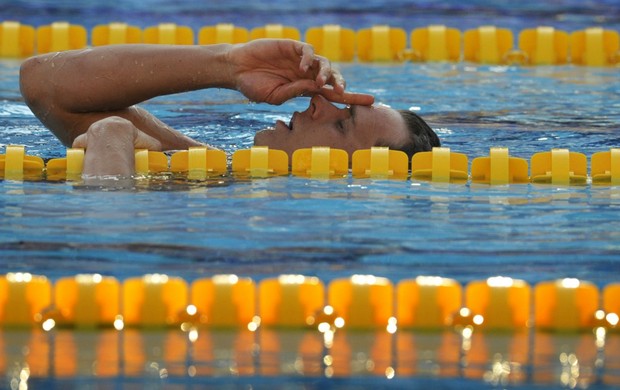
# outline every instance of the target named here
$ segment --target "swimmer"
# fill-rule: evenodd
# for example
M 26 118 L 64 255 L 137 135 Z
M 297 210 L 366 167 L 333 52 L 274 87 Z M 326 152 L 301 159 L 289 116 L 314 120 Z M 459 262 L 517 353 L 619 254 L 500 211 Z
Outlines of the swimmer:
M 53 53 L 36 56 L 24 61 L 20 70 L 20 88 L 25 101 L 35 115 L 67 146 L 86 148 L 84 175 L 132 175 L 134 167 L 134 148 L 146 148 L 152 150 L 180 150 L 203 144 L 173 129 L 137 105 L 153 97 L 209 88 L 223 88 L 237 90 L 251 101 L 278 105 L 298 96 L 311 97 L 308 110 L 294 113 L 289 123 L 277 121 L 273 127 L 256 132 L 253 144 L 283 150 L 291 156 L 294 150 L 315 146 L 327 146 L 346 150 L 350 154 L 359 149 L 382 146 L 404 151 L 409 155 L 440 145 L 438 137 L 420 117 L 411 112 L 394 110 L 386 106 L 374 105 L 374 96 L 345 91 L 345 80 L 326 58 L 316 55 L 311 45 L 299 41 L 261 39 L 234 45 L 224 44 L 200 46 L 130 45 L 112 45 L 82 50 Z M 345 109 L 332 103 L 345 104 Z

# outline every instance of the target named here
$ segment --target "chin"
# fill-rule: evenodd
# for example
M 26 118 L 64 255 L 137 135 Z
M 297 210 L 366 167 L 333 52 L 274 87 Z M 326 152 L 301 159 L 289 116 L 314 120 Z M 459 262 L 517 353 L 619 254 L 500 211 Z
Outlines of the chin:
M 267 140 L 269 136 L 270 129 L 266 129 L 257 132 L 254 137 L 254 146 L 268 146 L 268 144 Z

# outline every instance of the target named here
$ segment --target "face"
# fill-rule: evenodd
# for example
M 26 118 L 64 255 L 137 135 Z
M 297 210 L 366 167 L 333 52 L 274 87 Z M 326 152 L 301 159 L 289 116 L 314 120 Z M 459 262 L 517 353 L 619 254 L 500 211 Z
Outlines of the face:
M 346 150 L 350 155 L 356 150 L 369 148 L 376 145 L 379 139 L 388 144 L 396 144 L 404 142 L 407 138 L 408 134 L 404 120 L 397 111 L 385 106 L 362 106 L 356 105 L 344 108 L 337 107 L 318 94 L 312 98 L 308 109 L 302 112 L 294 112 L 289 125 L 281 121 L 276 122 L 275 127 L 262 130 L 255 135 L 254 142 L 255 146 L 264 146 L 285 151 L 291 156 L 296 149 L 318 146 L 325 146 Z

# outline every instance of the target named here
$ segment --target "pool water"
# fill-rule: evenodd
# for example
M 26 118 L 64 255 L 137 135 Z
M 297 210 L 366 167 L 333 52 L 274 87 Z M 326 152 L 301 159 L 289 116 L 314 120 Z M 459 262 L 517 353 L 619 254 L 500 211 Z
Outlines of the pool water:
M 579 277 L 603 285 L 616 279 L 617 260 L 620 256 L 619 189 L 595 186 L 561 187 L 534 185 L 495 187 L 474 184 L 445 186 L 417 181 L 368 180 L 349 178 L 325 181 L 291 177 L 246 181 L 230 175 L 203 183 L 161 179 L 131 183 L 109 183 L 104 187 L 42 182 L 2 182 L 3 219 L 1 248 L 6 272 L 18 262 L 20 269 L 55 274 L 89 270 L 123 275 L 142 271 L 146 263 L 152 271 L 171 271 L 190 278 L 196 271 L 271 274 L 285 264 L 291 272 L 312 273 L 328 279 L 335 273 L 375 273 L 397 279 L 405 274 L 438 273 L 464 281 L 495 274 L 505 274 L 531 282 L 560 277 Z M 548 68 L 486 67 L 469 64 L 406 64 L 398 65 L 343 65 L 351 86 L 377 94 L 377 100 L 398 108 L 418 107 L 443 139 L 443 145 L 472 158 L 488 155 L 490 146 L 507 146 L 513 156 L 529 159 L 534 153 L 560 147 L 590 155 L 619 144 L 617 131 L 620 84 L 614 68 L 597 69 L 568 66 Z M 215 90 L 155 99 L 145 105 L 163 120 L 201 140 L 230 151 L 251 146 L 253 132 L 308 105 L 304 98 L 278 107 L 245 103 L 233 92 Z M 3 102 L 4 142 L 28 145 L 28 153 L 48 158 L 64 156 L 63 148 L 16 99 Z M 5 64 L 6 86 L 16 95 L 16 64 Z
M 290 176 L 248 181 L 231 175 L 198 183 L 164 177 L 97 184 L 0 181 L 0 273 L 20 271 L 46 275 L 52 279 L 82 273 L 100 273 L 122 279 L 147 273 L 167 273 L 187 280 L 230 272 L 258 280 L 285 272 L 317 276 L 325 282 L 358 273 L 384 276 L 395 282 L 420 275 L 452 277 L 462 284 L 500 274 L 532 283 L 568 277 L 591 281 L 600 287 L 620 280 L 620 188 L 603 186 L 557 187 L 546 185 L 443 185 L 417 181 L 355 179 L 313 180 Z M 0 387 L 16 388 L 24 361 L 29 361 L 31 387 L 140 388 L 144 386 L 189 388 L 195 383 L 216 388 L 259 387 L 305 388 L 336 386 L 478 388 L 486 386 L 607 388 L 620 383 L 618 336 L 611 335 L 604 350 L 595 344 L 593 334 L 564 335 L 534 334 L 477 334 L 470 351 L 456 333 L 341 333 L 339 347 L 330 352 L 345 366 L 329 381 L 324 360 L 325 348 L 316 332 L 289 331 L 271 332 L 204 331 L 198 345 L 176 330 L 128 331 L 56 331 L 49 333 L 5 329 L 0 332 L 0 345 L 6 351 Z M 351 90 L 374 93 L 377 101 L 399 109 L 414 109 L 429 121 L 447 147 L 473 158 L 488 155 L 490 146 L 507 146 L 513 156 L 525 158 L 552 148 L 566 148 L 588 155 L 620 146 L 620 81 L 617 68 L 485 66 L 470 63 L 362 65 L 339 64 Z M 541 2 L 442 2 L 374 1 L 347 5 L 321 1 L 306 6 L 296 2 L 217 2 L 210 5 L 128 1 L 112 7 L 92 1 L 16 1 L 3 7 L 0 16 L 39 26 L 63 18 L 89 27 L 121 18 L 143 27 L 166 20 L 197 27 L 224 21 L 252 27 L 275 21 L 300 28 L 334 22 L 357 30 L 381 22 L 408 29 L 438 22 L 464 30 L 489 23 L 518 30 L 544 24 L 571 31 L 595 25 L 620 29 L 620 7 L 613 1 L 559 1 L 552 12 Z M 173 127 L 228 152 L 251 146 L 254 132 L 307 107 L 308 100 L 301 98 L 276 107 L 249 103 L 232 91 L 210 90 L 153 99 L 143 105 Z M 65 149 L 32 115 L 20 97 L 18 83 L 19 61 L 0 60 L 0 145 L 25 144 L 29 153 L 46 159 L 64 156 Z M 493 354 L 508 358 L 512 375 L 501 370 L 504 361 Z M 572 353 L 579 355 L 580 376 L 569 358 Z M 310 349 L 299 351 L 306 337 Z M 299 370 L 299 358 L 307 369 Z

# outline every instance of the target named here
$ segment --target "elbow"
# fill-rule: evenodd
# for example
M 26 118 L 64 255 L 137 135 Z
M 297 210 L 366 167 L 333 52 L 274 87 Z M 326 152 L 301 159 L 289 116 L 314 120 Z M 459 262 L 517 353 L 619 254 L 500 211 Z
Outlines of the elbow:
M 40 57 L 31 57 L 23 62 L 20 68 L 20 75 L 19 79 L 20 85 L 20 90 L 25 102 L 36 115 L 44 101 L 47 94 L 45 88 L 48 84 L 42 77 L 44 72 Z
M 62 99 L 63 94 L 66 94 L 61 83 L 58 81 L 63 79 L 58 74 L 58 66 L 55 66 L 53 60 L 56 54 L 36 56 L 25 60 L 21 65 L 19 78 L 20 90 L 25 103 L 36 117 L 62 141 L 66 145 L 70 145 L 73 140 L 67 128 L 71 128 L 72 124 L 68 122 L 66 105 Z
M 37 57 L 31 57 L 23 62 L 19 70 L 19 88 L 23 98 L 30 109 L 37 105 L 40 99 L 41 90 L 36 86 L 41 84 L 37 79 L 37 68 L 40 66 Z

